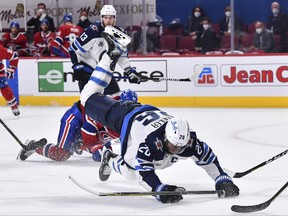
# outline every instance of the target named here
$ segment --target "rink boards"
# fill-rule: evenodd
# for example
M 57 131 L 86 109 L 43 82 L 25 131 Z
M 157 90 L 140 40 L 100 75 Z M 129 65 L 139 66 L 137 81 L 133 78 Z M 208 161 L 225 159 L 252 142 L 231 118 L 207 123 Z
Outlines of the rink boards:
M 139 84 L 131 84 L 125 79 L 117 79 L 121 89 L 131 88 L 137 92 L 142 103 L 147 103 L 159 106 L 188 107 L 288 107 L 288 67 L 286 55 L 237 55 L 233 56 L 183 56 L 131 57 L 130 62 L 143 76 L 155 78 L 190 78 L 191 82 L 175 81 L 146 81 Z M 79 99 L 79 95 L 77 81 L 73 80 L 70 59 L 54 58 L 37 59 L 33 58 L 23 58 L 19 60 L 18 75 L 12 82 L 13 89 L 19 97 L 20 105 L 70 105 Z M 117 66 L 113 76 L 123 76 L 123 70 Z M 0 104 L 4 105 L 5 101 L 1 98 Z

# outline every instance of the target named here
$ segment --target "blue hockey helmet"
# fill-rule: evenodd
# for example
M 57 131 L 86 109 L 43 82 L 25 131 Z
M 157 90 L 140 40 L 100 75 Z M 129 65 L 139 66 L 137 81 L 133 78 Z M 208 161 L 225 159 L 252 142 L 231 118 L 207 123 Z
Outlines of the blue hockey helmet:
M 123 91 L 120 95 L 120 99 L 123 101 L 129 100 L 135 102 L 139 101 L 138 100 L 138 96 L 136 92 L 131 90 L 132 89 L 127 89 Z
M 43 19 L 41 23 L 42 24 L 40 25 L 45 24 L 49 26 L 49 22 L 48 19 Z
M 19 29 L 20 27 L 20 26 L 19 22 L 15 21 L 12 21 L 10 24 L 10 28 L 14 28 Z
M 64 14 L 63 21 L 66 22 L 73 22 L 73 19 L 71 15 L 70 14 L 66 14 L 65 16 Z

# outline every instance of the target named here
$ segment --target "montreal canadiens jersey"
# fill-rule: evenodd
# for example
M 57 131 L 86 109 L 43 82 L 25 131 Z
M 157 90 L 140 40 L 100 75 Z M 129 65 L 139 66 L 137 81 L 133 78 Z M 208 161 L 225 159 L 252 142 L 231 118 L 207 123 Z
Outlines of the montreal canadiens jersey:
M 51 44 L 54 50 L 52 51 L 57 55 L 58 55 L 62 56 L 61 54 L 63 53 L 64 54 L 62 55 L 67 57 L 69 56 L 69 52 L 68 49 L 75 39 L 80 35 L 83 30 L 80 26 L 70 25 L 63 25 L 62 27 L 61 25 L 56 33 L 55 41 L 54 39 L 51 43 Z M 62 53 L 57 53 L 60 52 Z
M 3 34 L 3 39 L 2 37 L 3 42 L 3 46 L 14 51 L 18 52 L 18 55 L 21 56 L 26 56 L 30 55 L 29 52 L 28 44 L 28 40 L 26 36 L 20 33 L 17 34 L 17 36 L 13 36 L 12 33 L 8 33 Z
M 2 72 L 4 68 L 4 66 L 2 62 L 2 60 L 9 60 L 10 62 L 10 66 L 15 67 L 13 68 L 17 68 L 19 59 L 18 58 L 18 54 L 15 52 L 2 46 L 1 44 L 0 47 L 0 72 Z
M 46 34 L 42 33 L 44 32 L 43 31 L 35 33 L 34 38 L 32 54 L 35 55 L 35 54 L 39 54 L 40 56 L 51 55 L 50 50 L 50 43 L 55 37 L 56 36 L 55 33 L 50 31 Z

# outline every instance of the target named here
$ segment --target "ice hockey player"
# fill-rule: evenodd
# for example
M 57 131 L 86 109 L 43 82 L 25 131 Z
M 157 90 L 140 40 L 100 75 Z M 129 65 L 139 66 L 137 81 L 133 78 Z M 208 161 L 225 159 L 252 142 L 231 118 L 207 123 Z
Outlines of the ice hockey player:
M 18 63 L 18 56 L 17 52 L 11 50 L 6 48 L 1 45 L 0 46 L 0 91 L 2 95 L 5 99 L 7 103 L 11 108 L 14 115 L 16 116 L 20 115 L 20 113 L 16 99 L 13 92 L 11 88 L 9 87 L 7 78 L 9 79 L 13 79 L 14 77 L 15 70 L 17 69 Z M 8 60 L 10 63 L 5 72 L 5 70 L 4 66 L 2 60 Z
M 215 186 L 219 197 L 233 197 L 239 195 L 239 189 L 233 182 L 230 176 L 223 171 L 217 157 L 209 146 L 204 142 L 198 139 L 196 133 L 190 129 L 187 121 L 170 115 L 163 111 L 150 105 L 144 105 L 129 101 L 116 101 L 100 93 L 94 93 L 86 102 L 85 108 L 86 114 L 93 119 L 120 134 L 121 148 L 120 154 L 118 155 L 109 150 L 104 151 L 100 168 L 99 173 L 100 180 L 105 181 L 109 178 L 112 169 L 117 172 L 130 179 L 138 180 L 140 184 L 150 191 L 169 191 L 186 190 L 182 187 L 163 183 L 156 174 L 154 170 L 166 168 L 183 159 L 190 158 L 194 160 L 196 164 L 202 167 L 215 182 Z M 157 195 L 156 198 L 163 203 L 172 203 L 177 202 L 183 199 L 182 195 Z
M 83 122 L 83 116 L 81 112 L 82 111 L 80 101 L 79 101 L 72 106 L 72 107 L 68 109 L 62 117 L 57 141 L 57 145 L 50 143 L 44 142 L 42 138 L 40 141 L 28 140 L 25 144 L 29 151 L 22 149 L 16 158 L 19 160 L 25 160 L 32 154 L 36 151 L 39 154 L 56 161 L 65 161 L 69 159 L 74 153 L 81 154 L 83 150 L 88 152 L 92 154 L 92 157 L 95 161 L 100 162 L 102 154 L 102 150 L 104 146 L 112 150 L 110 141 L 119 137 L 119 134 L 86 116 Z M 115 99 L 124 101 L 129 100 L 137 102 L 138 98 L 137 93 L 129 89 L 127 89 L 120 94 L 120 97 L 114 97 Z
M 56 37 L 55 33 L 49 30 L 49 22 L 47 19 L 43 19 L 40 26 L 41 31 L 35 33 L 33 39 L 33 44 L 31 47 L 32 55 L 35 56 L 39 57 L 42 56 L 51 56 L 52 54 L 51 46 L 50 42 Z
M 76 37 L 80 35 L 83 30 L 80 26 L 73 25 L 73 21 L 72 16 L 68 14 L 63 17 L 63 25 L 59 27 L 58 31 L 57 29 L 55 40 L 51 41 L 52 52 L 57 56 L 60 56 L 65 58 L 69 58 L 69 53 L 68 49 L 69 47 L 73 42 L 76 38 Z
M 30 52 L 28 44 L 28 39 L 24 33 L 23 35 L 20 31 L 20 26 L 19 22 L 15 21 L 12 21 L 10 24 L 10 32 L 8 32 L 4 33 L 1 41 L 1 44 L 5 47 L 12 50 L 17 52 L 18 56 L 30 56 Z
M 72 67 L 74 71 L 74 76 L 76 80 L 80 80 L 78 88 L 83 89 L 81 93 L 81 103 L 84 105 L 88 97 L 95 92 L 102 92 L 112 79 L 112 72 L 114 71 L 116 63 L 122 68 L 124 69 L 125 73 L 129 78 L 129 83 L 140 83 L 140 79 L 135 69 L 131 67 L 128 57 L 128 51 L 126 47 L 131 40 L 129 36 L 124 33 L 122 29 L 116 26 L 116 11 L 113 5 L 104 5 L 100 12 L 101 20 L 96 22 L 85 30 L 74 42 L 69 49 L 70 57 L 73 65 Z M 82 86 L 80 82 L 82 79 L 84 80 Z M 87 74 L 87 77 L 84 77 L 83 74 Z

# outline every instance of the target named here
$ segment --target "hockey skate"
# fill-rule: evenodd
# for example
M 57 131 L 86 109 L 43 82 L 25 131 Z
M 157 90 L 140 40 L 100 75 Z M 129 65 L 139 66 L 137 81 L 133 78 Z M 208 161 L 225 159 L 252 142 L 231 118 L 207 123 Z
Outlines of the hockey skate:
M 24 143 L 25 147 L 25 149 L 23 148 L 19 153 L 17 157 L 17 161 L 18 160 L 24 161 L 25 160 L 35 152 L 37 147 L 43 147 L 47 144 L 47 140 L 44 138 L 43 138 L 38 141 L 32 140 L 28 140 Z
M 19 116 L 20 114 L 20 112 L 17 105 L 11 107 L 12 111 L 15 116 Z
M 112 158 L 116 157 L 117 155 L 113 153 L 110 149 L 106 149 L 108 150 L 105 150 L 102 156 L 102 159 L 101 164 L 99 170 L 99 177 L 101 181 L 106 181 L 110 177 L 112 170 L 110 166 L 109 165 L 109 160 Z
M 116 40 L 116 39 L 112 38 L 114 37 L 110 35 L 106 32 L 102 32 L 102 34 L 101 34 L 106 41 L 108 45 L 108 49 L 107 53 L 111 59 L 112 61 L 116 60 L 121 56 L 122 52 L 121 48 L 119 47 L 121 46 Z

